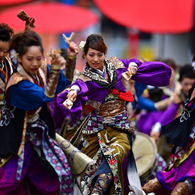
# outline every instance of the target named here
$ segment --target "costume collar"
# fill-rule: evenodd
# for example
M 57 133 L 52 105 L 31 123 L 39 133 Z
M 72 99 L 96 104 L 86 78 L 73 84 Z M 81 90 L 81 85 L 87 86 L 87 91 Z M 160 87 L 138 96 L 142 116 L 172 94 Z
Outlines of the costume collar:
M 98 74 L 97 70 L 91 69 L 87 62 L 85 66 L 84 65 L 83 74 L 91 79 L 96 83 L 102 87 L 108 89 L 108 88 L 112 88 L 116 85 L 117 81 L 117 75 L 116 70 L 114 66 L 111 61 L 107 59 L 106 61 L 105 59 L 105 71 L 106 71 L 109 78 L 108 80 L 105 80 L 104 75 L 100 74 Z M 98 71 L 100 71 L 99 69 Z
M 26 79 L 27 77 L 29 81 L 33 83 L 35 83 L 32 77 L 33 76 L 31 76 L 24 70 L 23 66 L 19 63 L 17 68 L 17 72 L 26 77 Z M 42 70 L 41 69 L 40 67 L 38 70 L 43 81 L 44 85 L 46 85 L 46 79 L 44 74 Z

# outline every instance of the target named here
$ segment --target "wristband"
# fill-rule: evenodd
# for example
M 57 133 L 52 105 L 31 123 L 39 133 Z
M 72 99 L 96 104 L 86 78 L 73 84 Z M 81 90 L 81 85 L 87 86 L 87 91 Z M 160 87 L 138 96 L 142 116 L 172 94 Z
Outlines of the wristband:
M 134 62 L 130 62 L 129 65 L 129 67 L 132 66 L 137 68 L 138 70 L 138 65 Z
M 157 122 L 153 127 L 151 132 L 155 132 L 160 133 L 160 132 L 162 125 L 161 126 L 160 122 Z
M 51 64 L 51 69 L 54 70 L 59 70 L 61 66 L 60 64 Z
M 72 60 L 73 59 L 77 59 L 77 55 L 73 56 L 67 54 L 67 58 Z

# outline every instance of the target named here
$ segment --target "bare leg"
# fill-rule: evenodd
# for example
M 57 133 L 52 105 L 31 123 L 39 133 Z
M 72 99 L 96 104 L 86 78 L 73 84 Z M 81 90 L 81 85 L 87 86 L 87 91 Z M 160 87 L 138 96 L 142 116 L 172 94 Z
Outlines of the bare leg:
M 107 173 L 103 174 L 100 174 L 97 179 L 96 184 L 95 182 L 94 188 L 91 194 L 92 195 L 102 195 L 106 192 L 109 187 L 111 183 L 113 178 L 112 173 Z
M 187 183 L 183 182 L 178 182 L 180 183 L 177 183 L 176 187 L 174 189 L 171 194 L 172 195 L 189 195 L 190 193 Z
M 142 187 L 142 190 L 146 193 L 157 192 L 155 191 L 159 190 L 163 188 L 159 182 L 157 178 L 155 178 L 151 180 Z

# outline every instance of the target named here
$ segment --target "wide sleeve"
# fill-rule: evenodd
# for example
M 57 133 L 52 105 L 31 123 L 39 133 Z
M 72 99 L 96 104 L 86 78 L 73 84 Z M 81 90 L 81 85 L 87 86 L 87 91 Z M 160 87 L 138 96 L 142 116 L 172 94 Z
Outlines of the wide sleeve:
M 53 99 L 54 98 L 49 98 L 45 95 L 44 91 L 44 87 L 42 88 L 35 84 L 34 84 L 27 80 L 23 80 L 15 85 L 13 85 L 8 89 L 7 98 L 8 103 L 14 106 L 24 110 L 32 110 L 37 109 Z
M 169 123 L 174 120 L 177 113 L 178 107 L 179 109 L 179 104 L 175 104 L 173 101 L 162 114 L 159 119 L 158 121 L 161 125 L 165 125 Z
M 55 93 L 56 95 L 63 91 L 67 86 L 71 85 L 71 81 L 70 81 L 65 77 L 63 72 L 65 71 L 63 70 L 61 70 L 59 75 L 57 88 Z M 47 78 L 49 78 L 50 70 L 50 66 L 48 63 L 47 68 Z
M 56 101 L 56 102 L 59 107 L 64 113 L 66 116 L 68 112 L 69 114 L 74 113 L 75 113 L 78 118 L 80 119 L 82 115 L 82 105 L 84 105 L 88 99 L 86 95 L 88 91 L 88 89 L 87 84 L 80 80 L 78 81 L 77 81 L 73 84 L 70 86 L 76 85 L 78 86 L 80 90 L 77 94 L 77 96 L 76 100 L 73 104 L 72 108 L 70 110 L 66 108 L 63 104 L 64 102 L 67 98 L 68 90 L 66 90 L 62 92 L 57 96 Z
M 138 66 L 138 69 L 136 73 L 131 79 L 141 83 L 158 87 L 161 86 L 165 86 L 169 85 L 170 81 L 171 73 L 171 68 L 167 65 L 161 62 L 156 61 L 146 62 L 143 63 L 136 59 L 130 59 L 132 60 L 124 59 L 126 60 L 121 60 L 126 68 L 128 68 L 128 67 L 131 62 L 135 62 Z

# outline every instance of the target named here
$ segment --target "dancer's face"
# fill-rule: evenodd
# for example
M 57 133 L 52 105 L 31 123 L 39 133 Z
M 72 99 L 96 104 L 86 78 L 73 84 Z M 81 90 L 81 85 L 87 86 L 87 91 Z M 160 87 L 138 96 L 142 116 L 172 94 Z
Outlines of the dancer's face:
M 195 79 L 184 77 L 181 82 L 182 89 L 185 94 L 188 95 L 189 89 L 191 89 L 192 86 L 195 81 Z
M 18 60 L 22 65 L 26 72 L 31 73 L 29 74 L 35 75 L 37 74 L 38 68 L 40 68 L 42 64 L 43 58 L 43 57 L 40 46 L 30 46 L 29 48 L 28 46 L 27 52 L 21 57 L 18 56 Z
M 9 44 L 9 42 L 4 41 L 0 41 L 0 64 L 8 54 Z
M 91 48 L 89 48 L 87 54 L 86 56 L 85 54 L 85 59 L 86 59 L 88 63 L 91 68 L 96 69 L 103 70 L 104 61 L 105 57 L 105 54 L 97 50 L 95 50 Z

